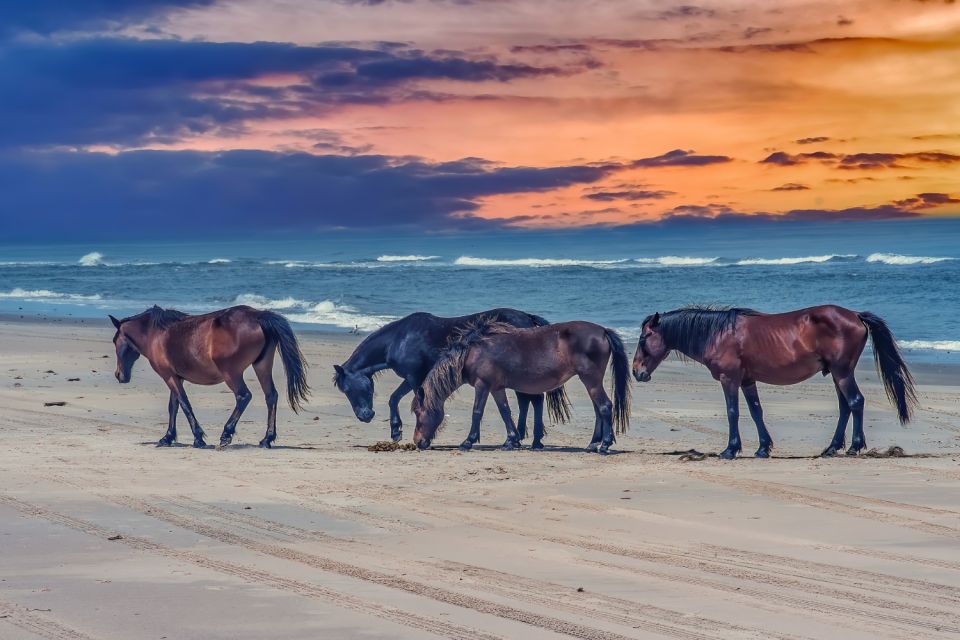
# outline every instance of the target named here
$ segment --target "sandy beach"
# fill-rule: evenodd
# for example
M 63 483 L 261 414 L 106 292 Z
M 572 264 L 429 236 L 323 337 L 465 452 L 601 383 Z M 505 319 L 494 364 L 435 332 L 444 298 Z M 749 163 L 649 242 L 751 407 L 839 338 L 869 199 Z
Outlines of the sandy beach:
M 814 458 L 830 440 L 836 421 L 836 398 L 829 377 L 788 388 L 759 388 L 776 447 L 774 460 L 755 460 L 756 432 L 745 411 L 741 423 L 747 458 L 681 462 L 676 451 L 718 452 L 726 442 L 724 408 L 718 387 L 702 367 L 669 361 L 648 385 L 633 384 L 633 426 L 607 458 L 581 452 L 592 432 L 593 413 L 577 380 L 569 384 L 576 420 L 549 432 L 546 452 L 500 452 L 503 426 L 492 404 L 484 421 L 480 447 L 466 454 L 455 449 L 467 430 L 472 393 L 466 388 L 448 405 L 449 421 L 429 452 L 369 452 L 366 446 L 388 438 L 386 399 L 397 383 L 391 373 L 380 377 L 374 423 L 361 425 L 330 381 L 331 366 L 344 360 L 360 337 L 302 333 L 314 395 L 301 415 L 280 406 L 276 449 L 259 450 L 266 412 L 254 375 L 247 372 L 254 399 L 241 421 L 233 445 L 224 451 L 153 447 L 166 428 L 167 390 L 145 361 L 137 362 L 131 385 L 116 384 L 109 323 L 25 320 L 0 321 L 0 638 L 7 639 L 518 638 L 945 638 L 960 635 L 960 376 L 954 367 L 916 367 L 922 406 L 907 429 L 898 424 L 867 357 L 861 363 L 868 448 L 901 446 L 910 458 Z M 187 388 L 209 442 L 215 442 L 234 401 L 223 386 Z M 412 436 L 413 420 L 404 403 L 405 438 Z M 180 441 L 191 442 L 181 415 Z

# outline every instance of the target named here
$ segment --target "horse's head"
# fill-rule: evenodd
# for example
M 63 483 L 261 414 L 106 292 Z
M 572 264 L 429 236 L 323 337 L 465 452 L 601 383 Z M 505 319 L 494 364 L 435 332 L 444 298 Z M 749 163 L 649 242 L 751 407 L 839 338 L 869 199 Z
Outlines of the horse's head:
M 120 321 L 111 315 L 109 317 L 116 329 L 113 341 L 115 345 L 117 358 L 116 365 L 115 376 L 119 383 L 128 383 L 131 378 L 131 371 L 134 364 L 141 354 L 134 342 L 127 333 L 124 322 Z
M 642 324 L 637 348 L 633 362 L 633 374 L 637 381 L 646 382 L 650 380 L 653 372 L 666 357 L 670 351 L 660 331 L 660 313 L 655 313 L 644 320 Z
M 422 388 L 416 390 L 411 408 L 416 417 L 416 426 L 414 434 L 414 441 L 420 450 L 429 448 L 444 419 L 444 409 L 442 403 L 428 403 Z
M 371 374 L 364 371 L 350 372 L 340 365 L 334 365 L 335 372 L 334 381 L 335 386 L 346 395 L 357 418 L 364 423 L 370 423 L 376 414 L 373 408 L 374 385 Z

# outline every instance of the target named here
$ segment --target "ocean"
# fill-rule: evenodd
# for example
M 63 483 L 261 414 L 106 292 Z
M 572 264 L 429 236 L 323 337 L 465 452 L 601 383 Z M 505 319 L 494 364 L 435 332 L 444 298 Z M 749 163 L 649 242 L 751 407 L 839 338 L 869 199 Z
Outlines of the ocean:
M 643 316 L 692 303 L 741 306 L 772 312 L 825 303 L 874 312 L 886 319 L 912 360 L 960 362 L 960 218 L 884 222 L 648 225 L 628 228 L 443 234 L 328 231 L 293 236 L 281 234 L 215 241 L 0 245 L 0 313 L 95 318 L 135 314 L 153 303 L 197 313 L 240 303 L 277 310 L 300 327 L 342 332 L 356 328 L 367 333 L 398 317 L 421 310 L 441 315 L 458 315 L 498 306 L 518 307 L 554 320 L 586 319 L 613 328 L 635 340 Z

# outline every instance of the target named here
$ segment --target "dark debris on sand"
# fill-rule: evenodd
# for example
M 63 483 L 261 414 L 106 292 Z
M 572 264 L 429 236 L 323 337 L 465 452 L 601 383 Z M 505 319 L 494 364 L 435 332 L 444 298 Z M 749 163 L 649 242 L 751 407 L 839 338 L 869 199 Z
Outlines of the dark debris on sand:
M 368 446 L 366 450 L 373 452 L 398 451 L 416 451 L 418 450 L 415 444 L 411 443 L 401 443 L 390 441 L 381 441 Z

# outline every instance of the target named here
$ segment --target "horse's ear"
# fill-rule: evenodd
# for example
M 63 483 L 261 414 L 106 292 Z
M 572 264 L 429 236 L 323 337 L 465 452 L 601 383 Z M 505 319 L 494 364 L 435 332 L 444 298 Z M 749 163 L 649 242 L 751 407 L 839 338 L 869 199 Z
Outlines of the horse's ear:
M 659 312 L 656 312 L 651 320 L 648 325 L 649 328 L 654 328 L 659 325 L 660 320 L 660 316 Z
M 108 316 L 112 322 L 115 327 L 115 328 L 119 329 L 121 324 L 120 320 L 111 315 L 108 315 Z
M 344 370 L 342 366 L 340 365 L 335 364 L 333 366 L 337 375 L 337 376 L 341 376 L 344 374 Z

